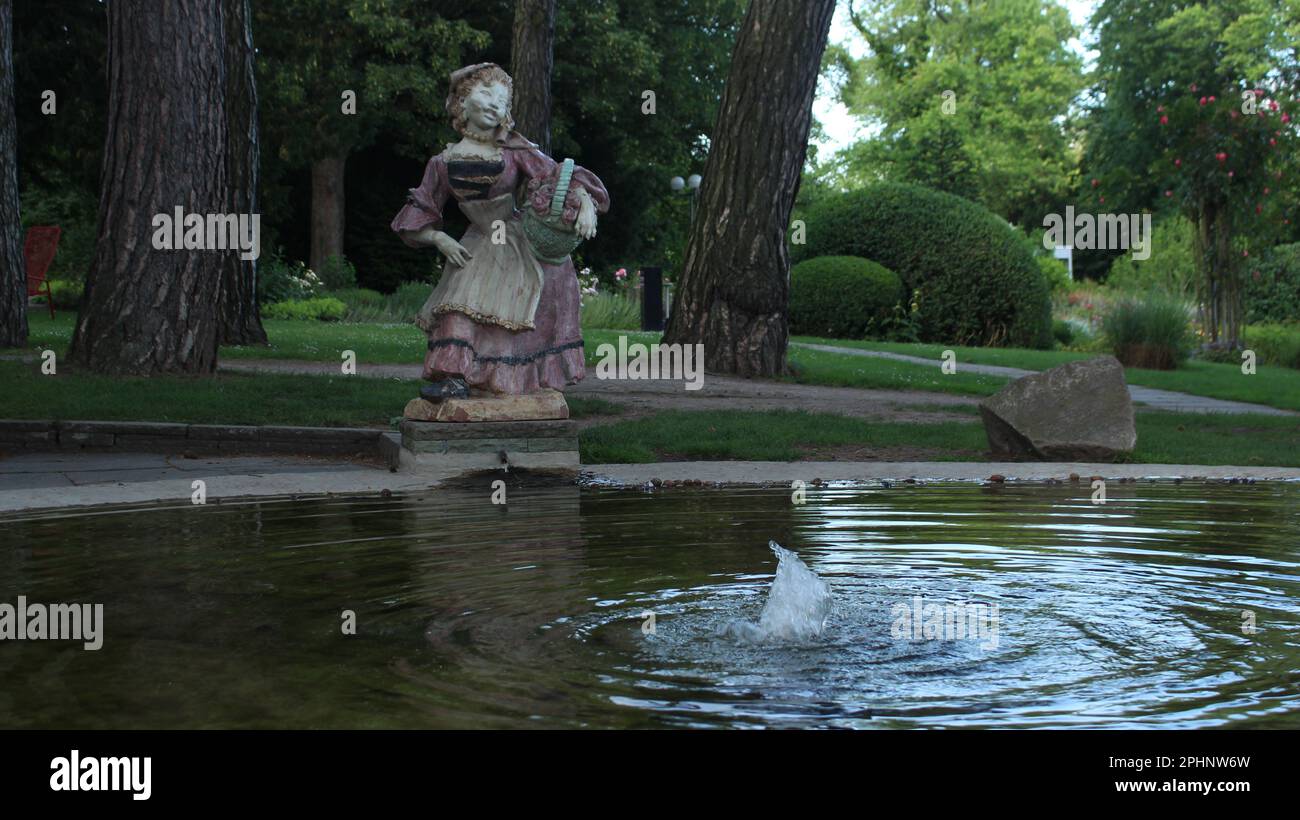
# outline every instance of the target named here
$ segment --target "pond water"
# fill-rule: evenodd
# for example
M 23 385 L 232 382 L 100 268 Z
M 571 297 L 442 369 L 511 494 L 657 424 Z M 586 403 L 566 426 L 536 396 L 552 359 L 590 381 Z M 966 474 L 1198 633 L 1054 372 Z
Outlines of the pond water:
M 0 728 L 327 727 L 1280 727 L 1300 728 L 1300 485 L 1110 484 L 1105 506 L 1093 505 L 1089 486 L 943 485 L 813 489 L 799 506 L 785 489 L 675 489 L 652 493 L 538 483 L 512 475 L 506 507 L 490 503 L 492 475 L 426 494 L 385 499 L 252 502 L 11 515 L 0 519 L 0 601 L 103 603 L 103 647 L 89 652 L 73 641 L 0 641 Z M 769 539 L 793 551 L 830 591 L 824 627 L 799 640 L 754 640 L 778 563 Z M 345 610 L 355 614 L 356 635 L 343 634 Z M 932 619 L 935 611 L 958 613 L 946 625 Z M 955 631 L 969 614 L 970 632 Z

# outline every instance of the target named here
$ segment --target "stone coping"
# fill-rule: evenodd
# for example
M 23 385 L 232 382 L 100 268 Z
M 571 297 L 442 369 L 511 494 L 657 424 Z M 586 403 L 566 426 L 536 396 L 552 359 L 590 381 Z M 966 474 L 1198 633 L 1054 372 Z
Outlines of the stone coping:
M 1285 467 L 1045 462 L 776 462 L 698 461 L 643 464 L 582 465 L 583 483 L 616 487 L 637 487 L 660 482 L 756 486 L 777 485 L 790 486 L 795 480 L 810 484 L 834 482 L 873 484 L 884 482 L 1069 482 L 1074 474 L 1082 484 L 1097 476 L 1108 481 L 1127 480 L 1300 481 L 1300 467 Z
M 652 464 L 583 465 L 580 472 L 560 471 L 554 480 L 599 486 L 641 488 L 655 479 L 673 483 L 685 491 L 708 485 L 788 485 L 795 480 L 803 480 L 811 487 L 820 483 L 841 482 L 869 485 L 898 482 L 983 482 L 993 475 L 1005 476 L 1007 482 L 1069 481 L 1070 472 L 1080 475 L 1080 488 L 1095 474 L 1112 481 L 1118 479 L 1300 481 L 1300 468 L 1241 467 L 1235 466 L 956 462 L 677 462 Z M 222 476 L 209 486 L 209 503 L 232 503 L 260 499 L 291 499 L 377 495 L 386 499 L 397 493 L 424 493 L 465 471 L 461 466 L 418 473 L 393 473 L 383 469 Z M 179 479 L 122 484 L 106 483 L 75 487 L 0 492 L 0 513 L 123 504 L 189 504 L 193 474 Z
M 112 450 L 138 452 L 252 452 L 284 452 L 354 454 L 361 452 L 375 453 L 381 447 L 388 431 L 369 428 L 342 428 L 263 425 L 229 425 L 78 420 L 0 420 L 0 450 Z

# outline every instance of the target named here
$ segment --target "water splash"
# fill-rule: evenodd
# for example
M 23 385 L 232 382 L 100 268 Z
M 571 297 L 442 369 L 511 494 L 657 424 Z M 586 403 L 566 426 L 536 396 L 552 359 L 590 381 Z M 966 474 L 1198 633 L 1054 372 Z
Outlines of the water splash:
M 733 638 L 751 643 L 797 643 L 808 642 L 821 636 L 829 617 L 832 601 L 828 585 L 808 568 L 796 553 L 785 549 L 774 541 L 769 541 L 769 547 L 778 558 L 778 567 L 766 602 L 757 624 L 744 621 L 732 621 L 720 629 L 720 636 Z

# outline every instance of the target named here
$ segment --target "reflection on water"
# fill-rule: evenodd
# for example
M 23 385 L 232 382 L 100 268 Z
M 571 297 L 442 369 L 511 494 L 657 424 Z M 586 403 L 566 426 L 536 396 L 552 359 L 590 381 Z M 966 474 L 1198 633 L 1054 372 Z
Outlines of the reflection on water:
M 85 653 L 77 642 L 0 642 L 0 727 L 615 727 L 767 725 L 870 728 L 919 726 L 1300 727 L 1300 487 L 1276 485 L 1113 485 L 1106 506 L 1093 506 L 1090 487 L 946 486 L 810 490 L 802 507 L 780 490 L 675 490 L 656 494 L 533 484 L 512 475 L 508 507 L 490 503 L 492 476 L 424 495 L 387 499 L 278 502 L 20 515 L 0 519 L 0 601 L 103 603 L 104 649 Z M 794 551 L 828 586 L 834 604 L 821 635 L 804 642 L 755 645 L 720 634 L 728 624 L 760 621 L 776 567 L 769 539 Z M 996 640 L 899 628 L 899 612 L 923 604 L 937 612 L 996 606 Z M 357 635 L 342 634 L 343 613 L 356 614 Z

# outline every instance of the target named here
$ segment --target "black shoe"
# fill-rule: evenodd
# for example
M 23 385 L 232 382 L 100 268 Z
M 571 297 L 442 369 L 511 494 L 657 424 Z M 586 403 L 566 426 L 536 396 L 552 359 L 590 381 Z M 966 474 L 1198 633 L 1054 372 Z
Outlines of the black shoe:
M 462 378 L 446 378 L 420 388 L 420 397 L 431 402 L 438 402 L 453 398 L 467 398 L 469 394 L 468 387 Z

